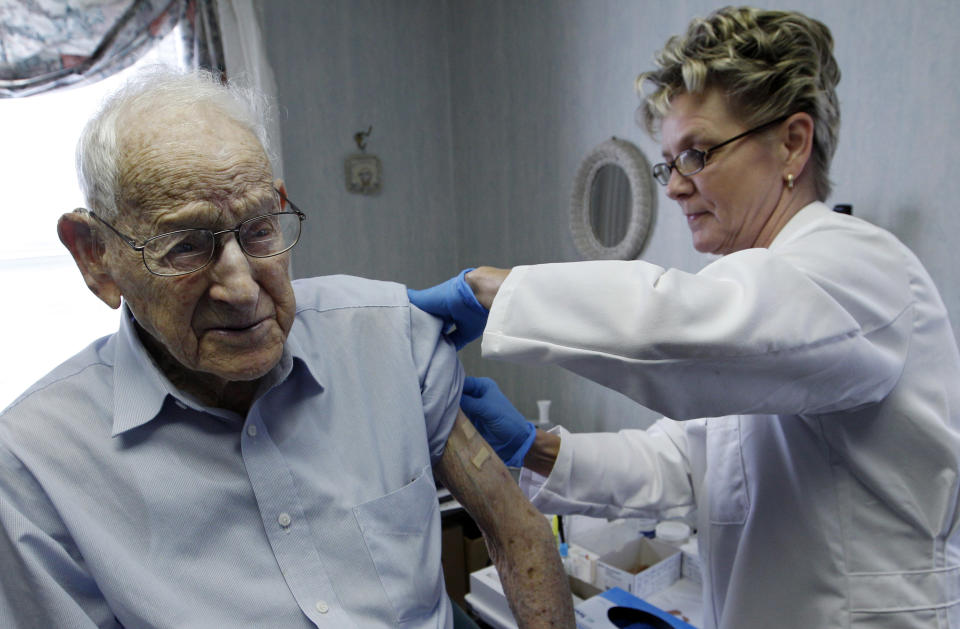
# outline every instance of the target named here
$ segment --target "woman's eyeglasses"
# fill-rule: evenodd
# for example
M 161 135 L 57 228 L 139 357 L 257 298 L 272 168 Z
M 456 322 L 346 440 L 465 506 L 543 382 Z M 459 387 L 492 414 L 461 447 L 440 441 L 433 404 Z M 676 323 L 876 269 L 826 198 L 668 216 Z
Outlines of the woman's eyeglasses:
M 672 170 L 675 169 L 681 176 L 688 177 L 699 172 L 705 167 L 708 156 L 714 151 L 748 135 L 784 121 L 790 116 L 786 115 L 753 128 L 709 148 L 703 151 L 691 148 L 681 152 L 670 163 L 664 162 L 653 165 L 652 174 L 660 184 L 666 186 L 669 182 Z

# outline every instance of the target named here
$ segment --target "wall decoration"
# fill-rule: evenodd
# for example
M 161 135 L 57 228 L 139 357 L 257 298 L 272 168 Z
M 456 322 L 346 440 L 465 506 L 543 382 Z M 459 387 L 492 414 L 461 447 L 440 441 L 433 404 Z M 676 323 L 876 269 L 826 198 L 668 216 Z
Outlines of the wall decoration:
M 575 178 L 571 202 L 570 227 L 575 245 L 585 259 L 635 259 L 642 249 L 650 230 L 655 210 L 656 195 L 649 164 L 640 149 L 628 141 L 613 137 L 593 149 L 583 160 Z
M 351 155 L 344 161 L 345 181 L 347 190 L 352 193 L 368 195 L 374 195 L 380 192 L 382 167 L 379 158 L 375 155 L 366 153 L 366 141 L 372 132 L 372 125 L 365 131 L 360 131 L 354 134 L 354 140 L 361 153 Z

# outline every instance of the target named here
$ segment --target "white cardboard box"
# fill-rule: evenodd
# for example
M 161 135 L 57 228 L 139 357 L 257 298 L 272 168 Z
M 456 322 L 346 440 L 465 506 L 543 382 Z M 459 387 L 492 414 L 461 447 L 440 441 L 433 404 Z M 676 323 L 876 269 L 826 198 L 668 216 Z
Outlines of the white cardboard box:
M 495 566 L 491 565 L 469 574 L 469 592 L 466 596 L 466 600 L 477 613 L 489 624 L 498 629 L 512 629 L 517 626 L 510 609 Z
M 517 624 L 510 609 L 495 566 L 492 565 L 470 573 L 469 582 L 470 591 L 464 598 L 474 612 L 495 629 L 517 629 Z M 579 582 L 571 577 L 570 584 L 574 607 L 586 599 L 597 595 L 601 592 L 590 584 Z
M 570 559 L 570 573 L 580 580 L 602 587 L 597 578 L 596 565 L 600 557 L 611 552 L 617 551 L 628 543 L 640 537 L 635 523 L 625 520 L 621 520 L 610 523 L 605 523 L 568 537 L 568 555 Z
M 702 583 L 701 565 L 699 557 L 699 548 L 697 536 L 693 536 L 686 542 L 679 546 L 682 553 L 681 568 L 681 578 L 687 579 L 701 585 Z
M 571 542 L 568 548 L 568 570 L 571 575 L 587 583 L 596 584 L 596 563 L 599 558 L 599 554 Z
M 618 550 L 605 554 L 598 559 L 596 569 L 596 585 L 602 589 L 619 588 L 641 598 L 668 587 L 681 577 L 681 552 L 677 548 L 652 539 L 640 538 L 628 543 Z

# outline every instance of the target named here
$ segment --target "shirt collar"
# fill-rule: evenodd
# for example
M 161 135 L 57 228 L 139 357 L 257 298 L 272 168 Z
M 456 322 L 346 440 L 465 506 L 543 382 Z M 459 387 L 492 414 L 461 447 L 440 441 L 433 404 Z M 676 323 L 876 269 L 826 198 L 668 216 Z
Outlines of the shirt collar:
M 112 436 L 117 436 L 152 421 L 159 415 L 168 396 L 179 406 L 211 414 L 226 420 L 236 419 L 236 414 L 226 410 L 206 406 L 190 395 L 178 389 L 159 368 L 140 340 L 133 315 L 125 303 L 122 307 L 121 325 L 116 337 L 116 354 L 114 374 L 114 412 Z M 280 360 L 265 377 L 260 393 L 288 378 L 296 365 L 309 365 L 311 361 L 303 359 L 304 353 L 300 344 L 289 338 Z M 319 373 L 309 366 L 306 370 L 319 385 Z
M 117 334 L 116 355 L 114 374 L 114 415 L 112 436 L 116 436 L 151 421 L 160 411 L 166 397 L 173 387 L 159 369 L 139 339 L 134 318 L 125 303 L 122 307 L 121 325 Z
M 316 356 L 316 350 L 319 343 L 314 339 L 310 344 L 305 344 L 301 339 L 301 329 L 302 325 L 298 317 L 294 322 L 287 339 L 285 347 L 285 356 L 287 352 L 295 362 L 307 372 L 320 389 L 324 388 L 323 383 L 328 380 L 324 371 L 325 362 Z

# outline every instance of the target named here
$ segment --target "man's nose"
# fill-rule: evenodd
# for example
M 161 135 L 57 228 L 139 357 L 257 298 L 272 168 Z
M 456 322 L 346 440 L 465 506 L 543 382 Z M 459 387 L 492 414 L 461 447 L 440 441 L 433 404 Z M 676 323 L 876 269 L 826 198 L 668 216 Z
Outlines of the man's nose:
M 240 305 L 251 302 L 255 302 L 259 296 L 259 286 L 253 274 L 253 270 L 249 259 L 240 246 L 234 234 L 224 234 L 221 238 L 219 249 L 214 260 L 211 265 L 211 275 L 213 282 L 211 289 L 211 297 L 220 301 L 228 302 Z

